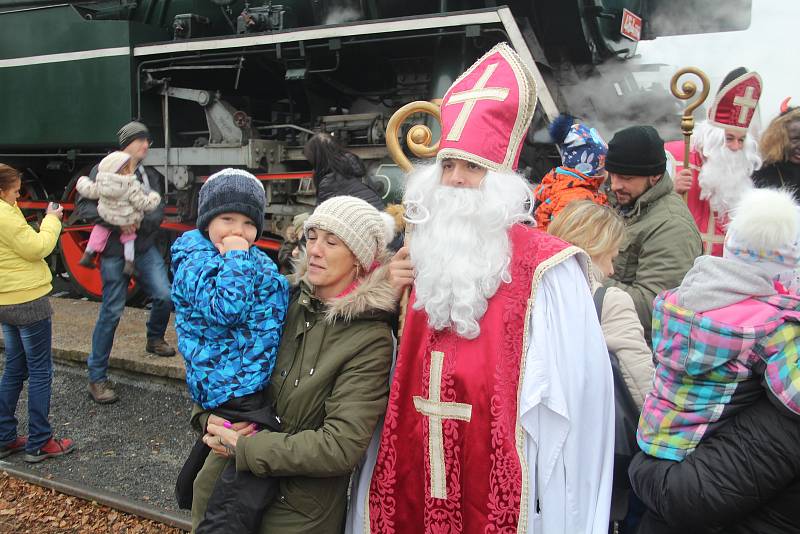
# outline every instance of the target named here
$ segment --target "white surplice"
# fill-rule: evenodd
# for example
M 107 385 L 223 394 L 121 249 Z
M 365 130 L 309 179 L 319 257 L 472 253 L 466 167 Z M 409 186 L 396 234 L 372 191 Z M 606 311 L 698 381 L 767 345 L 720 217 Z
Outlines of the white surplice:
M 525 431 L 529 490 L 527 534 L 607 534 L 612 486 L 614 437 L 614 401 L 613 382 L 607 350 L 583 269 L 576 258 L 571 258 L 545 272 L 537 290 L 529 328 L 532 338 L 528 346 L 519 410 L 520 421 Z M 369 448 L 361 469 L 354 477 L 346 534 L 363 534 L 365 503 L 382 427 L 378 427 Z

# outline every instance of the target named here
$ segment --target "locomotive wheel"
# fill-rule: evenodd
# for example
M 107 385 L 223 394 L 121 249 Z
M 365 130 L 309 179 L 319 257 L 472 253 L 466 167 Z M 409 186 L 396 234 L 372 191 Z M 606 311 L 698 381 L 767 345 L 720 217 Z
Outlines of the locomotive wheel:
M 70 283 L 74 290 L 83 296 L 95 300 L 102 300 L 102 281 L 99 267 L 100 255 L 96 256 L 94 268 L 88 268 L 79 264 L 87 246 L 92 227 L 91 225 L 78 224 L 65 227 L 59 239 L 61 259 Z M 90 173 L 91 167 L 85 167 L 71 180 L 65 190 L 62 201 L 66 203 L 75 203 L 77 196 L 77 192 L 75 186 L 80 176 Z M 129 282 L 127 302 L 131 304 L 141 303 L 142 293 L 136 284 L 135 279 L 131 278 Z
M 18 202 L 35 201 L 43 201 L 47 200 L 47 192 L 39 179 L 35 176 L 28 172 L 24 172 L 22 178 L 22 185 Z M 44 213 L 40 210 L 34 209 L 22 209 L 23 214 L 28 222 L 34 224 L 37 230 L 39 225 L 44 217 Z
M 30 171 L 23 172 L 19 203 L 47 201 L 48 195 L 40 179 Z M 29 224 L 38 231 L 41 223 L 46 213 L 39 209 L 21 209 L 22 212 Z M 45 260 L 54 274 L 58 272 L 58 250 L 54 250 Z

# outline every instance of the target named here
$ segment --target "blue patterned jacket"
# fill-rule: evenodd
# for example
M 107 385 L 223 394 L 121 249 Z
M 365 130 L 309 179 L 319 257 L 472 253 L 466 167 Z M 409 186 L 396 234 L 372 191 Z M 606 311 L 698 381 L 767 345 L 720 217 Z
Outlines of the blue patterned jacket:
M 223 256 L 199 230 L 193 230 L 180 236 L 172 246 L 172 297 L 175 309 L 179 349 L 185 359 L 187 383 L 192 400 L 206 409 L 213 409 L 234 398 L 238 398 L 262 390 L 269 381 L 275 362 L 288 305 L 288 283 L 267 255 L 253 246 L 249 251 L 230 251 Z

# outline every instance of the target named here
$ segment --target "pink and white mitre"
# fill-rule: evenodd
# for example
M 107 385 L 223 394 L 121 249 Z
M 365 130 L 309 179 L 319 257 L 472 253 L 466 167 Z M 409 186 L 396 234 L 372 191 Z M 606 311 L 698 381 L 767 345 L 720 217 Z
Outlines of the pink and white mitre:
M 449 158 L 463 159 L 493 171 L 513 171 L 517 167 L 523 142 L 533 116 L 537 99 L 536 85 L 530 70 L 524 65 L 518 55 L 504 42 L 494 47 L 475 63 L 455 81 L 445 94 L 441 106 L 442 132 L 437 161 Z

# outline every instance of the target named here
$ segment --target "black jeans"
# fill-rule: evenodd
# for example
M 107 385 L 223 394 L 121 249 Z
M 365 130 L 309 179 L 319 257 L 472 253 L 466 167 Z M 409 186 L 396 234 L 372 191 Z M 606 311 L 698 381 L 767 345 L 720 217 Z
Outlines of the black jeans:
M 265 509 L 274 498 L 278 490 L 277 479 L 258 477 L 248 471 L 236 471 L 235 459 L 228 463 L 216 483 L 209 499 L 204 517 L 196 529 L 196 534 L 225 534 L 233 532 L 245 534 L 257 532 Z M 263 431 L 281 431 L 281 425 L 272 408 L 265 400 L 263 391 L 254 394 L 231 400 L 211 412 L 232 422 L 249 421 L 260 425 Z M 200 438 L 195 444 L 180 474 L 176 488 L 176 495 L 180 507 L 190 509 L 192 500 L 192 484 L 211 449 Z

